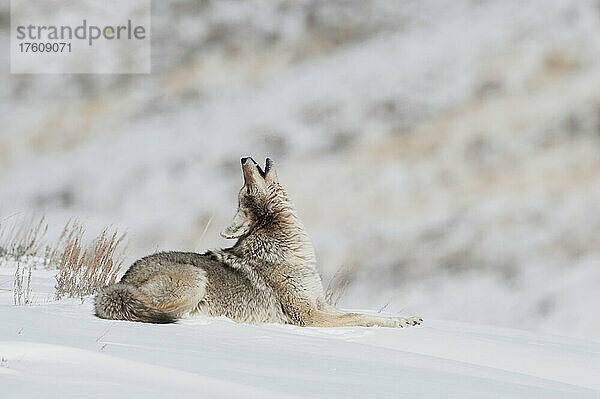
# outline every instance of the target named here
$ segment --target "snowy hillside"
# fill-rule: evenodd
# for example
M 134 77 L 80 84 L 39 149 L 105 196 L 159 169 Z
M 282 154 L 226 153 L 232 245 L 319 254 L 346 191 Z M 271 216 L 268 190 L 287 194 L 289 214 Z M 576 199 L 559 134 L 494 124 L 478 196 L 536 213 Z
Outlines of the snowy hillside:
M 204 398 L 441 398 L 479 399 L 486 398 L 582 398 L 600 398 L 600 343 L 473 324 L 426 320 L 424 326 L 403 329 L 357 328 L 324 329 L 274 325 L 256 326 L 236 324 L 226 319 L 188 319 L 173 325 L 155 325 L 101 320 L 92 316 L 92 299 L 51 301 L 53 283 L 52 272 L 35 270 L 33 276 L 33 306 L 12 306 L 12 294 L 5 288 L 15 269 L 0 266 L 0 396 L 8 398 L 126 398 L 130 397 L 165 398 L 199 397 Z
M 350 285 L 340 305 L 448 320 L 495 325 L 597 340 L 600 335 L 600 137 L 600 15 L 598 0 L 577 0 L 541 2 L 420 0 L 396 1 L 216 1 L 174 0 L 153 2 L 153 74 L 146 76 L 102 75 L 0 75 L 0 219 L 14 213 L 46 215 L 56 236 L 68 218 L 79 217 L 92 232 L 110 224 L 129 233 L 130 261 L 159 249 L 201 250 L 231 245 L 217 234 L 233 215 L 240 183 L 239 157 L 273 157 L 279 164 L 279 174 L 314 241 L 320 269 L 326 281 L 343 265 Z M 0 45 L 8 40 L 9 2 L 0 3 Z

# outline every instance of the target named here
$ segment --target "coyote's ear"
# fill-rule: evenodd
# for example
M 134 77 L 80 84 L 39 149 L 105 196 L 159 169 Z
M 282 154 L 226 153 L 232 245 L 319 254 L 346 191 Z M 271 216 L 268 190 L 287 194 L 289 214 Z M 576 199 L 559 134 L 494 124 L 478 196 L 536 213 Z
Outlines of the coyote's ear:
M 268 182 L 278 182 L 278 178 L 275 166 L 275 163 L 270 158 L 266 158 L 265 169 L 265 180 Z
M 250 221 L 243 213 L 238 210 L 234 217 L 232 221 L 220 234 L 223 238 L 229 239 L 233 239 L 238 238 L 246 234 L 250 229 Z
M 244 179 L 244 186 L 255 186 L 264 187 L 264 180 L 265 174 L 258 164 L 250 157 L 246 157 L 241 159 L 242 170 Z

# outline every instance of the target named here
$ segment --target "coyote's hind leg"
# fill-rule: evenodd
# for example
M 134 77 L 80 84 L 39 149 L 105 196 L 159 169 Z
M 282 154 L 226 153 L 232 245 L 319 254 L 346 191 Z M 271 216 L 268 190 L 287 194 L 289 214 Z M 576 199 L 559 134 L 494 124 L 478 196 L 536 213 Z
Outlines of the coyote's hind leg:
M 374 316 L 356 313 L 334 313 L 318 312 L 313 314 L 307 324 L 308 325 L 318 327 L 341 327 L 356 326 L 371 327 L 375 326 L 384 327 L 404 327 L 421 324 L 422 319 L 417 317 L 403 318 Z
M 195 311 L 199 303 L 205 295 L 207 282 L 206 273 L 202 269 L 189 265 L 177 265 L 177 267 L 157 274 L 152 277 L 142 284 L 139 288 L 143 293 L 150 297 L 155 307 L 175 318 L 179 318 L 184 317 Z
M 408 323 L 408 325 L 414 326 L 416 325 L 420 325 L 423 321 L 423 319 L 419 317 L 410 317 L 406 319 Z

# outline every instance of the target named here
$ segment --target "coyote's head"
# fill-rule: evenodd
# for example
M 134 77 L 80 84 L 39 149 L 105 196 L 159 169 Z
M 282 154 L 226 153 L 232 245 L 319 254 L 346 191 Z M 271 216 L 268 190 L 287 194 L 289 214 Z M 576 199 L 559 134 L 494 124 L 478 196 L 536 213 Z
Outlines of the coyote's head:
M 238 195 L 238 209 L 230 225 L 225 228 L 221 233 L 224 238 L 233 239 L 259 232 L 266 233 L 272 231 L 284 229 L 288 223 L 297 222 L 294 209 L 285 192 L 279 183 L 275 166 L 272 160 L 267 157 L 264 171 L 251 157 L 241 158 L 244 184 Z

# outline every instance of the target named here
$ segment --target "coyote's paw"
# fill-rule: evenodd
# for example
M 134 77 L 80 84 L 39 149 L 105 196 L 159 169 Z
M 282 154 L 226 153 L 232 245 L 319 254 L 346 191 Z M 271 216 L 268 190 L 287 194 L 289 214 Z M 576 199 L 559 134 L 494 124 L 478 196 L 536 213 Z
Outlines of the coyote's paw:
M 396 322 L 396 327 L 405 327 L 419 325 L 423 322 L 422 318 L 416 317 L 411 317 L 407 318 L 394 318 L 395 324 Z

